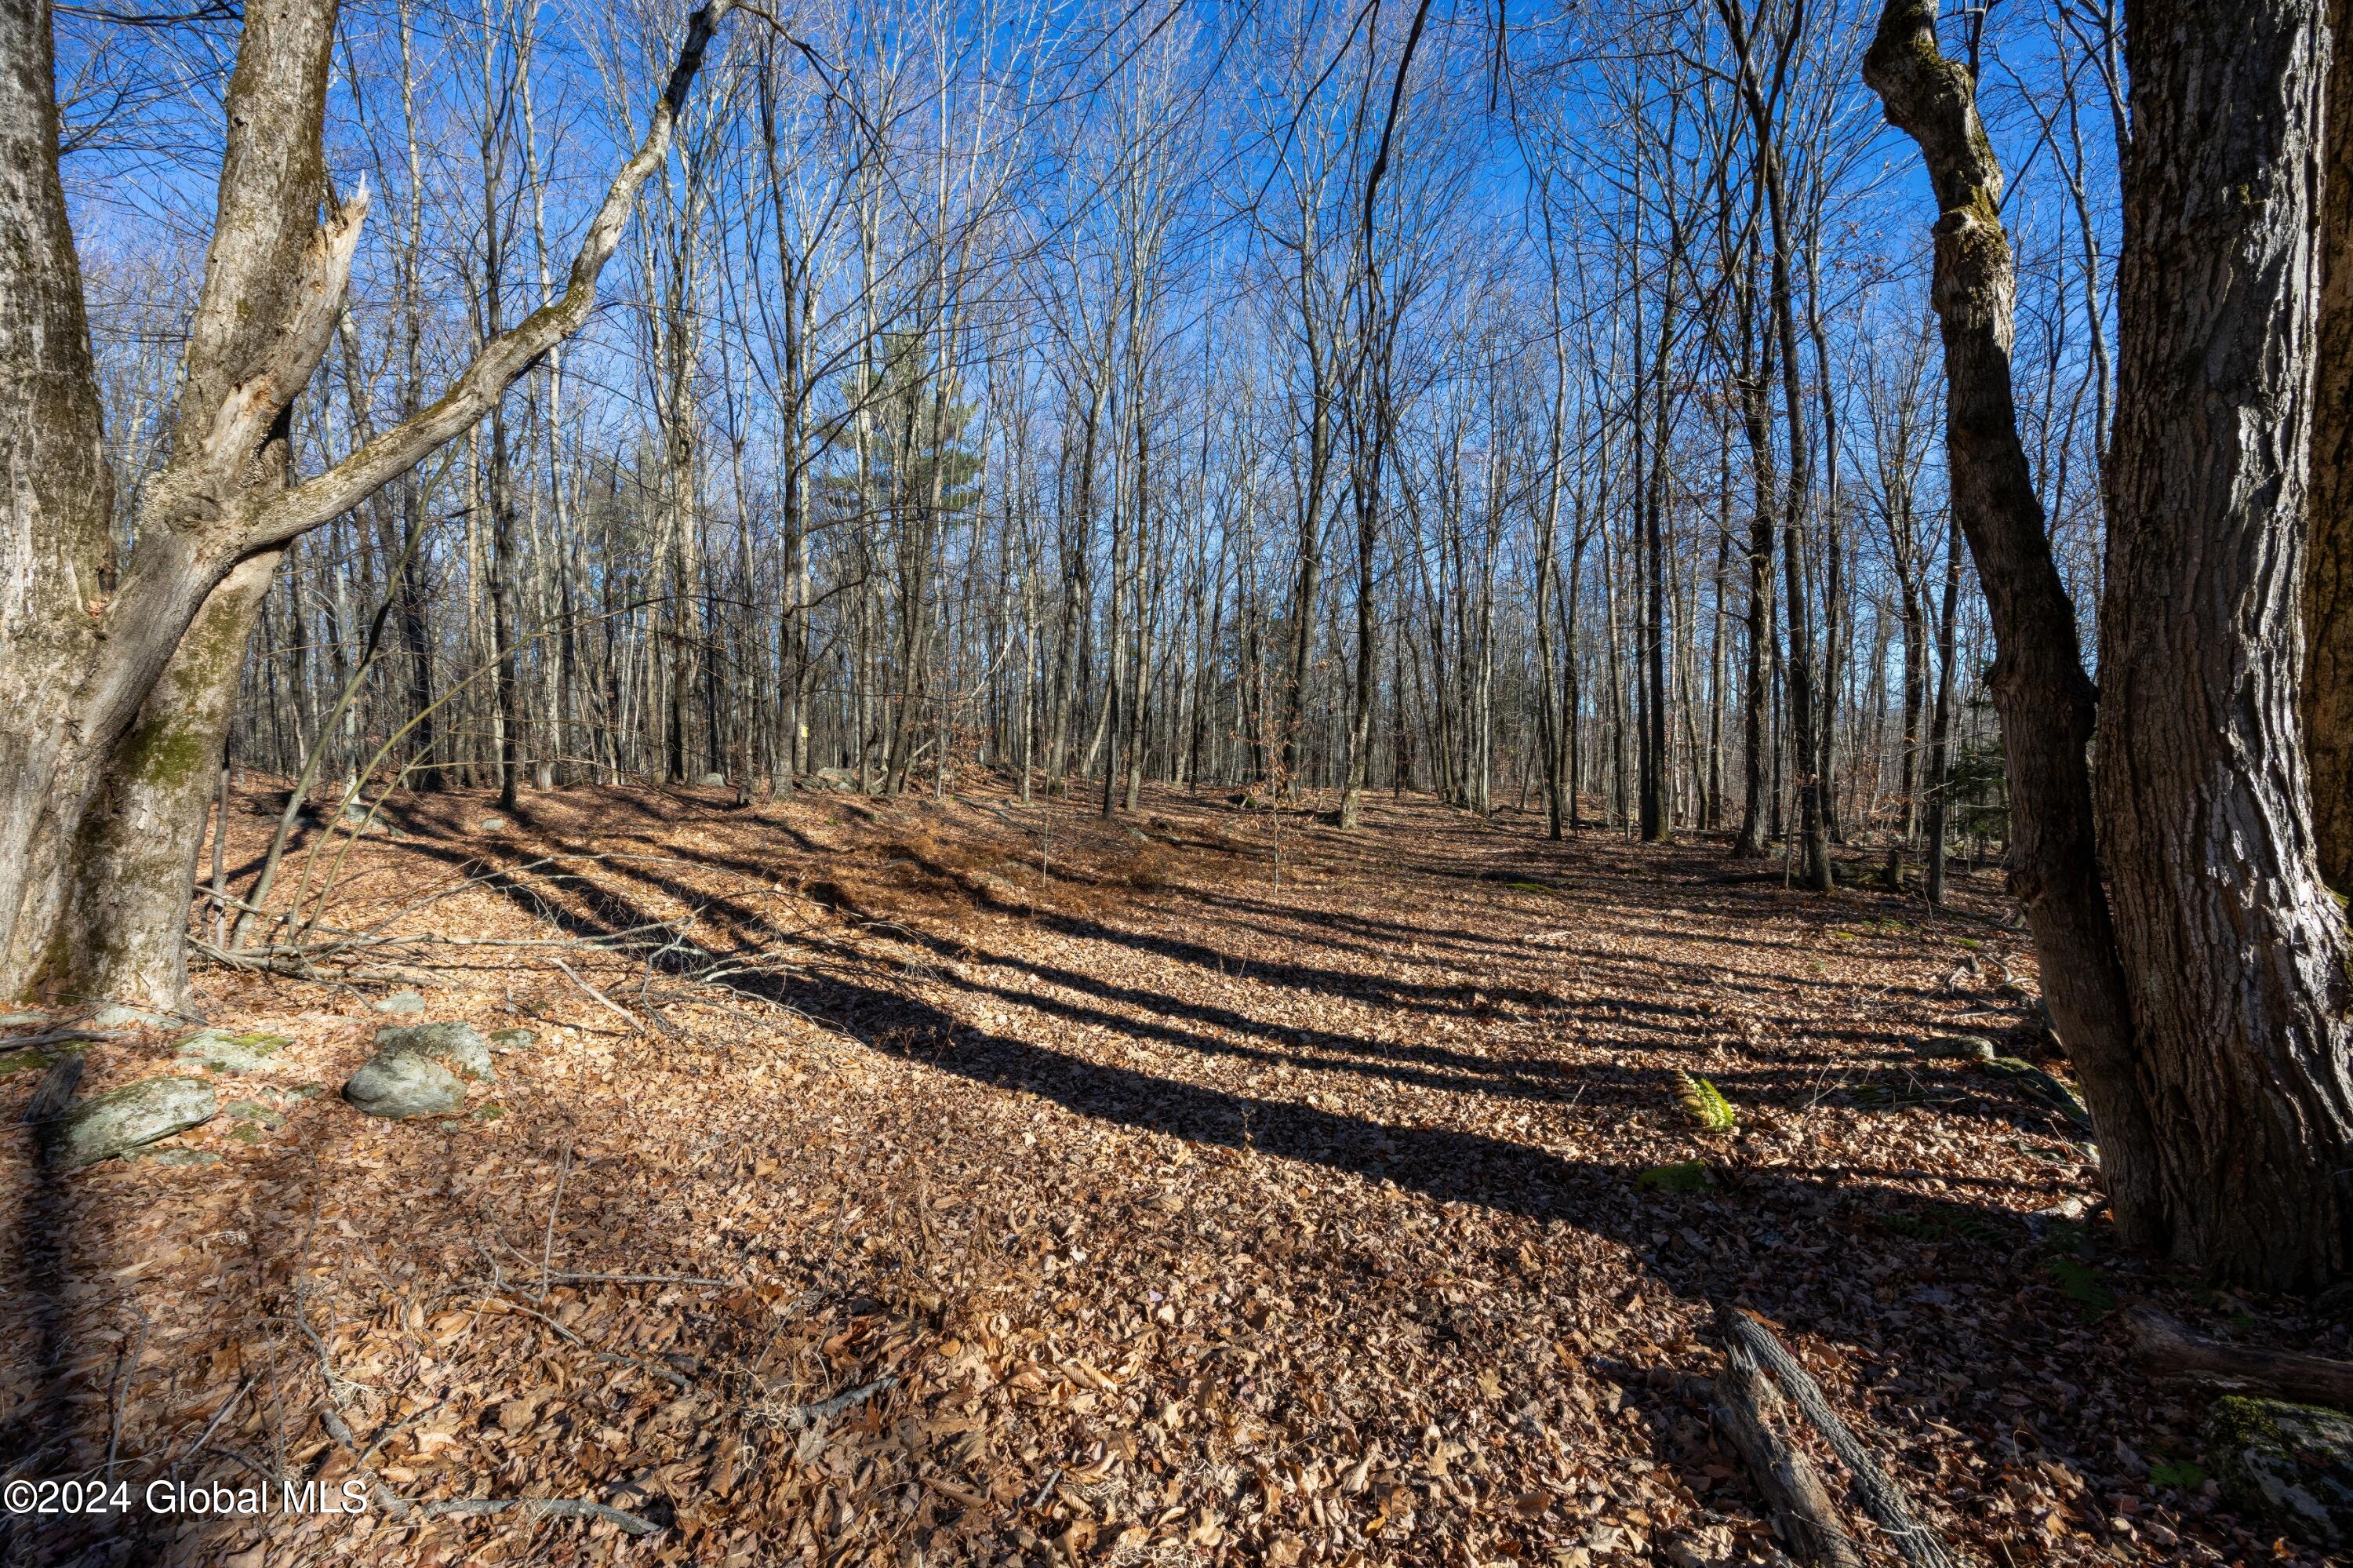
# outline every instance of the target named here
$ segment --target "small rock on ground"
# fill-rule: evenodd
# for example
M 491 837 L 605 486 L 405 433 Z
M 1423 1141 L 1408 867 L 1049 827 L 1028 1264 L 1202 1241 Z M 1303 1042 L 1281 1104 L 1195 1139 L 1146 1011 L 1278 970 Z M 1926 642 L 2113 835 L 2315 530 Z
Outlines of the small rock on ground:
M 373 1010 L 380 1012 L 396 1014 L 410 1014 L 423 1012 L 426 1004 L 423 998 L 414 991 L 404 991 L 386 996 L 373 1003 Z
M 287 1037 L 263 1033 L 232 1034 L 207 1029 L 183 1041 L 174 1054 L 181 1058 L 196 1062 L 212 1070 L 237 1073 L 254 1072 L 267 1065 L 270 1057 L 291 1043 Z
M 366 1115 L 399 1118 L 443 1114 L 463 1107 L 465 1087 L 453 1072 L 428 1057 L 410 1053 L 394 1052 L 374 1055 L 344 1084 L 343 1097 Z
M 487 1042 L 472 1025 L 461 1022 L 410 1026 L 388 1026 L 378 1031 L 375 1053 L 344 1086 L 343 1097 L 365 1114 L 397 1118 L 444 1114 L 462 1108 L 466 1091 L 459 1075 L 487 1082 L 494 1077 Z

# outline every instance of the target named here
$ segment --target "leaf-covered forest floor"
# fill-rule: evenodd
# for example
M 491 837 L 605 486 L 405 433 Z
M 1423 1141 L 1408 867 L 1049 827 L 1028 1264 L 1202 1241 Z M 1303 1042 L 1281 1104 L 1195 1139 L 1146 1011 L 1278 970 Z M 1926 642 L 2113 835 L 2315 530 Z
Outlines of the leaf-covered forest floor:
M 1965 1556 L 2000 1563 L 2292 1558 L 2200 1486 L 2196 1397 L 2151 1384 L 2129 1363 L 2118 1304 L 2151 1299 L 2210 1333 L 2341 1351 L 2343 1323 L 2204 1289 L 2108 1248 L 2085 1154 L 2063 1121 L 2004 1080 L 1918 1049 L 1962 1031 L 2031 1054 L 2034 966 L 1990 870 L 1962 875 L 1949 913 L 1863 887 L 1808 898 L 1713 840 L 1641 848 L 1598 832 L 1550 844 L 1537 818 L 1376 800 L 1361 832 L 1157 789 L 1119 821 L 992 791 L 944 801 L 813 793 L 739 809 L 727 790 L 530 792 L 511 815 L 475 794 L 397 799 L 398 835 L 320 851 L 311 886 L 334 876 L 323 927 L 375 933 L 301 978 L 198 968 L 202 1021 L 292 1042 L 219 1093 L 255 1107 L 168 1140 L 189 1152 L 47 1171 L 21 1120 L 39 1071 L 0 1075 L 10 1194 L 0 1431 L 16 1475 L 127 1479 L 134 1506 L 108 1519 L 9 1520 L 9 1561 L 233 1563 L 1550 1563 L 1776 1561 L 1758 1497 L 1691 1390 L 1721 1365 L 1710 1305 L 1737 1302 L 1768 1318 Z M 365 1118 L 336 1096 L 383 1023 L 424 1019 L 513 1030 L 466 1115 L 403 1123 Z M 365 1512 L 197 1516 L 143 1507 L 150 1480 L 358 1483 Z M 186 1065 L 165 1028 L 128 1029 L 89 1051 L 81 1094 Z M 577 1513 L 435 1511 L 436 1500 L 594 1501 L 664 1527 L 641 1540 Z M 248 886 L 283 794 L 239 800 L 227 845 L 234 887 Z M 1732 1134 L 1699 1131 L 1677 1104 L 1678 1072 L 1709 1078 L 1738 1110 Z M 424 999 L 419 1016 L 376 1010 L 400 991 Z

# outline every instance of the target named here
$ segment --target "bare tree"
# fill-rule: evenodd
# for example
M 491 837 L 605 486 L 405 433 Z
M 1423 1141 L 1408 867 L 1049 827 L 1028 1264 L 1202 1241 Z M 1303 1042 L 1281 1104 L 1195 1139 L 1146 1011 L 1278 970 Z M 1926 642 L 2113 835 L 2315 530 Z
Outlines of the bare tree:
M 50 16 L 46 4 L 16 0 L 0 18 L 0 139 L 17 175 L 0 187 L 0 228 L 19 238 L 0 257 L 0 422 L 13 431 L 4 461 L 19 523 L 8 542 L 0 741 L 0 991 L 129 996 L 174 1006 L 185 988 L 185 906 L 227 701 L 203 698 L 232 688 L 267 570 L 260 561 L 351 508 L 488 413 L 510 383 L 583 323 L 640 185 L 667 153 L 671 127 L 728 0 L 698 11 L 645 139 L 614 181 L 575 257 L 567 290 L 490 342 L 441 397 L 313 477 L 293 477 L 288 411 L 332 339 L 368 202 L 364 186 L 339 198 L 328 186 L 321 133 L 336 8 L 332 0 L 278 0 L 248 7 L 229 95 L 218 202 L 164 468 L 142 487 L 129 560 L 117 564 L 110 535 L 114 479 L 105 461 L 79 271 L 58 175 Z M 129 832 L 108 810 L 153 810 L 174 850 L 168 868 L 107 855 Z M 69 895 L 94 886 L 112 895 L 90 909 Z M 169 791 L 134 803 L 122 784 Z

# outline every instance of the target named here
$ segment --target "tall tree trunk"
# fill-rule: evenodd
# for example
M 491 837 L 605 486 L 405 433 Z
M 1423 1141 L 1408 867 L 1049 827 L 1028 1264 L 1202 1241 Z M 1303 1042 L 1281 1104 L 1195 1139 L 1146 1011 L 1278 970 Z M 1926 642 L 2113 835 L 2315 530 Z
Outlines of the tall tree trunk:
M 2328 16 L 2333 48 L 2327 99 L 2319 319 L 2316 337 L 2316 383 L 2313 398 L 2309 497 L 2310 543 L 2303 594 L 2306 663 L 2301 692 L 2301 717 L 2309 768 L 2313 828 L 2321 874 L 2339 893 L 2353 893 L 2353 0 L 2329 0 Z
M 1948 520 L 1945 577 L 1936 646 L 1937 671 L 1926 779 L 1928 795 L 1926 896 L 1932 907 L 1945 903 L 1949 818 L 1948 777 L 1953 736 L 1957 615 L 1963 540 L 1957 509 Z
M 1819 665 L 1812 641 L 1811 599 L 1803 518 L 1811 482 L 1810 446 L 1807 438 L 1791 261 L 1793 220 L 1780 122 L 1767 96 L 1763 66 L 1756 55 L 1751 16 L 1736 0 L 1716 0 L 1739 59 L 1738 89 L 1751 124 L 1766 207 L 1769 302 L 1780 364 L 1789 467 L 1781 515 L 1788 646 L 1785 682 L 1791 749 L 1795 765 L 1804 885 L 1812 891 L 1829 891 L 1832 884 L 1827 841 L 1827 811 L 1818 723 L 1827 705 L 1819 704 L 1816 684 Z M 1780 19 L 1775 45 L 1783 63 L 1797 48 L 1802 12 Z
M 2159 1170 L 2137 1174 L 2167 1208 L 2173 1255 L 2230 1278 L 2275 1289 L 2315 1285 L 2353 1266 L 2353 1052 L 2346 921 L 2321 880 L 2295 705 L 2304 657 L 2298 619 L 2319 276 L 2316 228 L 2327 42 L 2318 1 L 2177 0 L 2132 7 L 2126 41 L 2136 151 L 2126 171 L 2118 305 L 2119 375 L 2102 632 L 2097 801 L 2120 949 L 2132 987 L 2148 1099 L 2162 1114 Z
M 335 6 L 314 0 L 274 0 L 248 7 L 236 69 L 215 228 L 174 414 L 173 459 L 142 493 L 137 549 L 117 585 L 108 541 L 113 488 L 99 448 L 98 408 L 77 262 L 58 182 L 48 7 L 13 0 L 0 16 L 0 154 L 16 175 L 0 188 L 0 406 L 14 405 L 5 477 L 23 517 L 0 573 L 12 585 L 5 611 L 6 671 L 0 686 L 0 992 L 83 991 L 105 980 L 69 933 L 87 813 L 101 794 L 110 764 L 155 765 L 131 739 L 149 697 L 205 599 L 236 563 L 250 499 L 278 488 L 287 469 L 284 406 L 323 353 L 342 281 L 364 203 L 355 201 L 332 239 L 322 238 L 316 214 L 327 186 L 319 135 Z M 174 858 L 182 920 L 193 850 Z M 217 742 L 187 769 L 208 771 Z
M 1956 521 L 1968 535 L 1993 619 L 1998 651 L 1992 675 L 2011 794 L 2011 886 L 2033 928 L 2051 1015 L 2080 1079 L 2101 1140 L 2103 1176 L 2121 1234 L 2132 1244 L 2158 1247 L 2185 1240 L 2181 1219 L 2223 1194 L 2183 1191 L 2174 1156 L 2202 1139 L 2189 1122 L 2211 1108 L 2168 1092 L 2145 1029 L 2171 986 L 2204 990 L 2203 978 L 2233 962 L 2239 941 L 2211 929 L 2219 946 L 2176 955 L 2170 976 L 2134 963 L 2102 889 L 2088 762 L 2095 701 L 2076 645 L 2075 616 L 2055 567 L 2018 430 L 2010 371 L 2015 267 L 1999 217 L 2002 175 L 1976 111 L 1971 77 L 1936 48 L 1934 0 L 1889 0 L 1864 68 L 1891 120 L 1920 143 L 1942 211 L 1936 225 L 1933 297 L 1941 319 L 1947 379 L 1947 463 Z M 2176 817 L 2188 796 L 2184 773 L 2168 761 L 2140 789 L 2110 777 L 2107 787 L 2147 797 L 2144 809 Z M 2109 850 L 2121 899 L 2156 900 L 2166 868 L 2117 863 L 2111 794 Z M 2227 887 L 2231 853 L 2208 862 L 2169 868 L 2191 883 Z M 2103 748 L 2118 737 L 2119 648 L 2103 660 L 2111 705 Z M 2192 612 L 2185 600 L 2160 611 L 2144 631 L 2162 636 L 2179 630 Z M 2216 737 L 2185 742 L 2177 733 L 2166 742 L 2185 760 L 2211 756 Z M 2147 617 L 2151 609 L 2112 589 L 2110 611 Z M 2151 435 L 2147 418 L 2130 418 L 2137 442 Z M 2159 371 L 2127 353 L 2126 364 L 2145 375 Z M 2133 455 L 2166 467 L 2165 455 L 2144 449 Z M 2135 464 L 2130 456 L 2113 466 L 2120 483 Z M 2252 1079 L 2240 1080 L 2242 1094 L 2261 1094 Z
M 246 643 L 282 554 L 272 550 L 246 559 L 214 590 L 163 673 L 110 767 L 100 793 L 83 821 L 68 927 L 74 955 L 75 992 L 81 997 L 167 1010 L 180 1006 L 187 983 L 185 925 L 198 853 L 218 779 L 216 771 L 240 684 Z
M 1752 495 L 1746 553 L 1747 579 L 1746 669 L 1743 694 L 1744 778 L 1743 816 L 1733 850 L 1736 858 L 1763 858 L 1776 801 L 1770 773 L 1774 749 L 1771 728 L 1775 636 L 1773 565 L 1777 477 L 1766 385 L 1771 375 L 1771 341 L 1768 333 L 1752 335 L 1754 286 L 1741 289 L 1743 360 L 1748 358 L 1746 345 L 1761 337 L 1763 347 L 1754 369 L 1745 363 L 1737 379 L 1743 429 L 1748 450 Z
M 114 478 L 107 461 L 79 265 L 56 164 L 59 126 L 54 101 L 50 10 L 47 0 L 0 0 L 0 164 L 13 173 L 0 186 L 0 482 L 12 498 L 13 526 L 0 546 L 0 969 L 8 995 L 22 991 L 41 961 L 61 889 L 55 882 L 67 850 L 48 799 L 69 754 L 73 693 L 103 630 L 97 610 L 115 589 L 116 567 L 111 535 Z

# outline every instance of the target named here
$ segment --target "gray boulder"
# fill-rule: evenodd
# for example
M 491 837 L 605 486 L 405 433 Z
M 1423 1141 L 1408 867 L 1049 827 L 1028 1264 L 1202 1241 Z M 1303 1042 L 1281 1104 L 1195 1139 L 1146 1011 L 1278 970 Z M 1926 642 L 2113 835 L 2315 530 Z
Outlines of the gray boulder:
M 69 1169 L 79 1169 L 206 1122 L 217 1113 L 217 1100 L 212 1088 L 201 1080 L 176 1076 L 148 1078 L 75 1104 L 48 1124 L 47 1140 L 53 1157 Z
M 416 1014 L 425 1011 L 425 1001 L 421 996 L 412 991 L 403 991 L 382 998 L 372 1004 L 373 1009 L 380 1012 L 393 1014 Z
M 489 833 L 503 832 L 507 829 L 508 824 L 502 817 L 492 815 L 480 818 L 474 824 L 475 832 Z
M 487 1042 L 470 1023 L 452 1022 L 409 1026 L 388 1026 L 377 1032 L 375 1054 L 345 1084 L 343 1097 L 367 1115 L 398 1118 L 445 1114 L 461 1109 L 466 1096 L 462 1076 L 482 1082 L 494 1079 Z
M 2314 1545 L 2337 1548 L 2353 1543 L 2353 1417 L 2331 1409 L 2274 1400 L 2235 1396 L 2218 1400 L 2209 1412 L 2204 1435 L 2207 1457 L 2226 1499 L 2244 1514 Z
M 446 1114 L 462 1107 L 465 1097 L 464 1086 L 453 1072 L 428 1057 L 406 1053 L 378 1054 L 366 1063 L 344 1084 L 343 1097 L 366 1115 L 395 1118 Z
M 399 837 L 396 830 L 366 802 L 355 799 L 343 805 L 335 819 L 344 832 L 358 834 L 389 837 Z
M 1990 1062 L 1999 1054 L 1993 1043 L 1985 1037 L 1972 1034 L 1931 1037 L 1921 1042 L 1918 1047 L 1922 1054 L 1934 1058 Z
M 378 1056 L 393 1052 L 420 1055 L 442 1064 L 475 1081 L 488 1082 L 495 1079 L 489 1045 L 482 1034 L 470 1022 L 454 1022 L 415 1025 L 388 1025 L 378 1030 L 375 1038 Z
M 230 1034 L 208 1028 L 183 1041 L 174 1054 L 181 1059 L 196 1062 L 209 1070 L 248 1074 L 268 1065 L 269 1058 L 292 1042 L 284 1036 L 262 1033 Z

